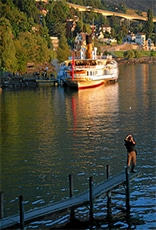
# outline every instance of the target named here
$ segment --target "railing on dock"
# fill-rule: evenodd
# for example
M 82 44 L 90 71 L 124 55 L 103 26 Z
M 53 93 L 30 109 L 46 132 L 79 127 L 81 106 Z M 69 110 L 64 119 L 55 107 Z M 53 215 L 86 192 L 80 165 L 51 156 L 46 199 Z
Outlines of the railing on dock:
M 10 228 L 16 226 L 20 227 L 20 229 L 24 229 L 24 226 L 29 223 L 40 218 L 44 218 L 44 217 L 70 209 L 71 213 L 70 219 L 74 218 L 74 209 L 80 206 L 87 204 L 90 206 L 89 213 L 90 217 L 89 218 L 90 225 L 92 225 L 94 220 L 93 205 L 93 200 L 103 194 L 106 194 L 107 198 L 107 218 L 110 219 L 112 218 L 111 209 L 111 190 L 116 188 L 125 183 L 126 209 L 126 213 L 128 218 L 130 214 L 130 200 L 129 181 L 138 176 L 139 176 L 139 173 L 129 173 L 127 168 L 123 171 L 114 176 L 110 177 L 110 169 L 108 164 L 106 173 L 107 179 L 99 184 L 93 187 L 93 177 L 89 177 L 89 189 L 86 191 L 76 196 L 73 196 L 73 179 L 71 173 L 69 176 L 69 198 L 66 200 L 51 204 L 38 208 L 34 210 L 24 212 L 24 207 L 23 196 L 19 196 L 19 214 L 8 217 L 3 218 L 4 211 L 3 210 L 3 193 L 0 193 L 1 195 L 0 202 L 1 200 L 0 211 L 1 211 L 0 216 L 1 217 L 0 224 L 0 229 Z

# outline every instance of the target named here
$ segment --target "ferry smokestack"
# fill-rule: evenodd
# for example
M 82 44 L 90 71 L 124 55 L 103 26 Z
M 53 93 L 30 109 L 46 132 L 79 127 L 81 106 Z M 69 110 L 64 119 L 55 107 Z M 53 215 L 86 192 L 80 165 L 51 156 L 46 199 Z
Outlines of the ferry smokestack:
M 86 33 L 86 58 L 88 59 L 92 59 L 92 39 L 91 35 L 87 35 Z

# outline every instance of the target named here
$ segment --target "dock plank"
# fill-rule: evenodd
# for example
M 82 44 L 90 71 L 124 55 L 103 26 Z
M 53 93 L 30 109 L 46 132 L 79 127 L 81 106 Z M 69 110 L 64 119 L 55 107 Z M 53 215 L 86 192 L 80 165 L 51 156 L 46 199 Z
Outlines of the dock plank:
M 50 215 L 55 213 L 62 212 L 70 208 L 75 208 L 89 203 L 89 190 L 88 190 L 78 195 L 63 201 L 58 202 L 51 204 L 46 205 L 39 208 L 24 212 L 24 220 L 25 224 L 27 224 L 33 221 Z M 95 186 L 93 186 L 93 197 L 94 199 L 103 194 L 121 185 L 126 182 L 126 177 L 125 172 L 121 172 L 116 175 L 106 180 Z M 8 217 L 7 217 L 0 220 L 0 229 L 3 229 L 18 225 L 20 221 L 19 214 Z M 133 173 L 129 174 L 129 180 L 133 179 L 139 175 L 138 173 Z

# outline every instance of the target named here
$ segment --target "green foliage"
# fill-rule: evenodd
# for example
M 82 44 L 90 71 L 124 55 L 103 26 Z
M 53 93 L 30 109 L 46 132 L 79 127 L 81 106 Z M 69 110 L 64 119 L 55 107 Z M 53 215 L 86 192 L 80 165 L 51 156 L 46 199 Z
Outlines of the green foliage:
M 27 31 L 31 29 L 31 28 L 27 20 L 27 17 L 14 6 L 10 7 L 10 5 L 7 5 L 0 3 L 0 16 L 5 18 L 9 20 L 12 27 L 12 32 L 16 38 L 20 32 Z
M 150 50 L 152 51 L 138 50 L 131 50 L 132 53 L 133 51 L 133 55 L 131 55 L 135 57 L 133 58 L 138 58 L 148 56 L 156 57 L 156 51 Z M 113 56 L 120 58 L 127 58 L 127 52 L 129 51 L 114 51 L 112 52 L 111 52 Z
M 66 37 L 63 35 L 61 35 L 59 42 L 59 48 L 57 50 L 57 58 L 59 62 L 63 62 L 64 60 L 68 59 L 68 58 L 70 55 L 69 47 L 67 43 Z
M 150 52 L 150 56 L 152 57 L 156 57 L 156 51 L 152 50 Z
M 14 42 L 16 50 L 17 66 L 17 71 L 22 73 L 26 71 L 27 59 L 26 50 L 22 45 L 20 41 L 20 39 L 19 39 Z
M 29 18 L 33 18 L 36 23 L 38 22 L 38 18 L 39 12 L 36 6 L 35 0 L 13 0 L 13 1 L 16 5 L 20 11 L 24 12 L 27 16 Z
M 50 61 L 52 57 L 55 57 L 54 51 L 52 51 L 52 45 L 50 39 L 48 28 L 45 26 L 45 22 L 43 25 L 39 24 L 35 24 L 39 17 L 39 12 L 35 4 L 35 0 L 3 0 L 0 4 L 0 17 L 1 15 L 0 24 L 0 67 L 2 70 L 14 72 L 18 71 L 19 72 L 23 72 L 26 70 L 27 62 L 42 63 Z M 32 30 L 32 26 L 34 26 L 34 30 Z
M 77 25 L 73 34 L 76 38 L 77 33 L 79 33 L 83 31 L 83 21 L 81 20 L 80 19 L 77 23 Z
M 118 58 L 123 58 L 124 56 L 124 51 L 115 51 L 110 53 L 112 54 L 112 55 Z
M 152 33 L 154 28 L 153 17 L 153 13 L 151 9 L 149 9 L 147 13 L 147 15 L 148 19 L 145 25 L 145 29 L 146 37 L 148 38 L 152 38 Z
M 30 60 L 35 63 L 43 63 L 50 60 L 50 54 L 48 49 L 46 40 L 39 35 L 37 34 L 32 34 L 28 32 L 23 32 L 25 33 L 21 33 L 19 37 L 19 40 L 24 53 L 25 53 L 26 60 L 27 62 Z
M 136 58 L 140 58 L 141 56 L 141 54 L 139 50 L 133 50 L 134 54 L 135 59 Z
M 156 56 L 156 51 L 151 50 L 153 51 L 142 50 L 141 52 L 140 50 L 141 57 L 146 56 L 151 56 L 151 52 L 152 52 L 152 56 Z
M 96 24 L 112 27 L 111 36 L 112 37 L 117 39 L 118 44 L 121 44 L 123 37 L 129 29 L 135 32 L 146 30 L 147 37 L 154 38 L 153 29 L 153 15 L 151 10 L 148 10 L 148 23 L 131 23 L 131 28 L 126 20 L 121 22 L 120 18 L 114 17 L 104 17 L 100 14 L 95 14 L 92 9 L 97 8 L 106 9 L 110 10 L 115 8 L 110 4 L 108 4 L 107 1 L 97 0 L 92 1 L 88 0 L 71 0 L 70 2 L 80 5 L 91 6 L 92 8 L 87 12 L 80 12 L 75 9 L 68 7 L 66 0 L 56 1 L 50 0 L 48 4 L 41 2 L 37 2 L 34 0 L 1 0 L 0 3 L 0 68 L 9 71 L 25 72 L 27 62 L 34 62 L 34 64 L 50 61 L 57 56 L 58 60 L 61 62 L 70 57 L 69 44 L 72 48 L 74 39 L 79 32 L 85 32 L 89 34 L 92 32 L 90 25 L 95 23 Z M 71 19 L 75 20 L 75 15 L 79 19 L 76 23 L 76 27 L 74 31 L 71 32 L 71 28 L 66 29 L 66 23 L 67 19 Z M 60 39 L 58 51 L 57 54 L 53 49 L 50 36 L 56 36 Z M 127 51 L 124 56 L 128 58 L 139 57 L 143 53 L 136 51 Z M 118 11 L 126 12 L 126 5 L 122 4 L 118 7 Z M 99 44 L 95 39 L 95 44 L 98 49 L 98 54 L 102 51 Z M 45 17 L 39 10 L 46 9 L 47 13 Z M 155 55 L 154 50 L 147 54 L 152 56 Z M 105 34 L 105 36 L 109 37 L 109 34 Z M 117 54 L 123 56 L 123 52 L 122 54 Z
M 121 4 L 120 3 L 119 8 L 121 11 L 121 12 L 126 13 L 127 11 L 126 5 L 125 4 Z
M 124 57 L 128 59 L 132 59 L 136 56 L 135 55 L 133 50 L 129 50 L 124 52 Z
M 0 66 L 1 70 L 7 70 L 16 71 L 17 67 L 17 60 L 15 55 L 16 53 L 15 46 L 14 46 L 12 30 L 9 20 L 8 20 L 3 17 L 3 18 L 0 19 Z
M 108 55 L 108 51 L 106 49 L 103 54 L 103 55 L 107 56 Z
M 49 30 L 50 36 L 55 36 L 60 37 L 63 33 L 65 36 L 66 30 L 66 20 L 69 14 L 69 9 L 65 3 L 63 2 L 56 2 L 53 7 L 50 5 L 48 9 L 48 12 L 45 19 L 46 20 L 46 24 Z

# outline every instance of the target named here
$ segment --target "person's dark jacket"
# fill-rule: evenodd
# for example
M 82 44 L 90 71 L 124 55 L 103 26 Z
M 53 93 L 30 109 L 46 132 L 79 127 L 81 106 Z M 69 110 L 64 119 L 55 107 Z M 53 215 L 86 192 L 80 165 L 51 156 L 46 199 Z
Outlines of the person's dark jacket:
M 127 150 L 127 152 L 135 151 L 135 144 L 134 144 L 130 141 L 125 141 L 125 146 Z

